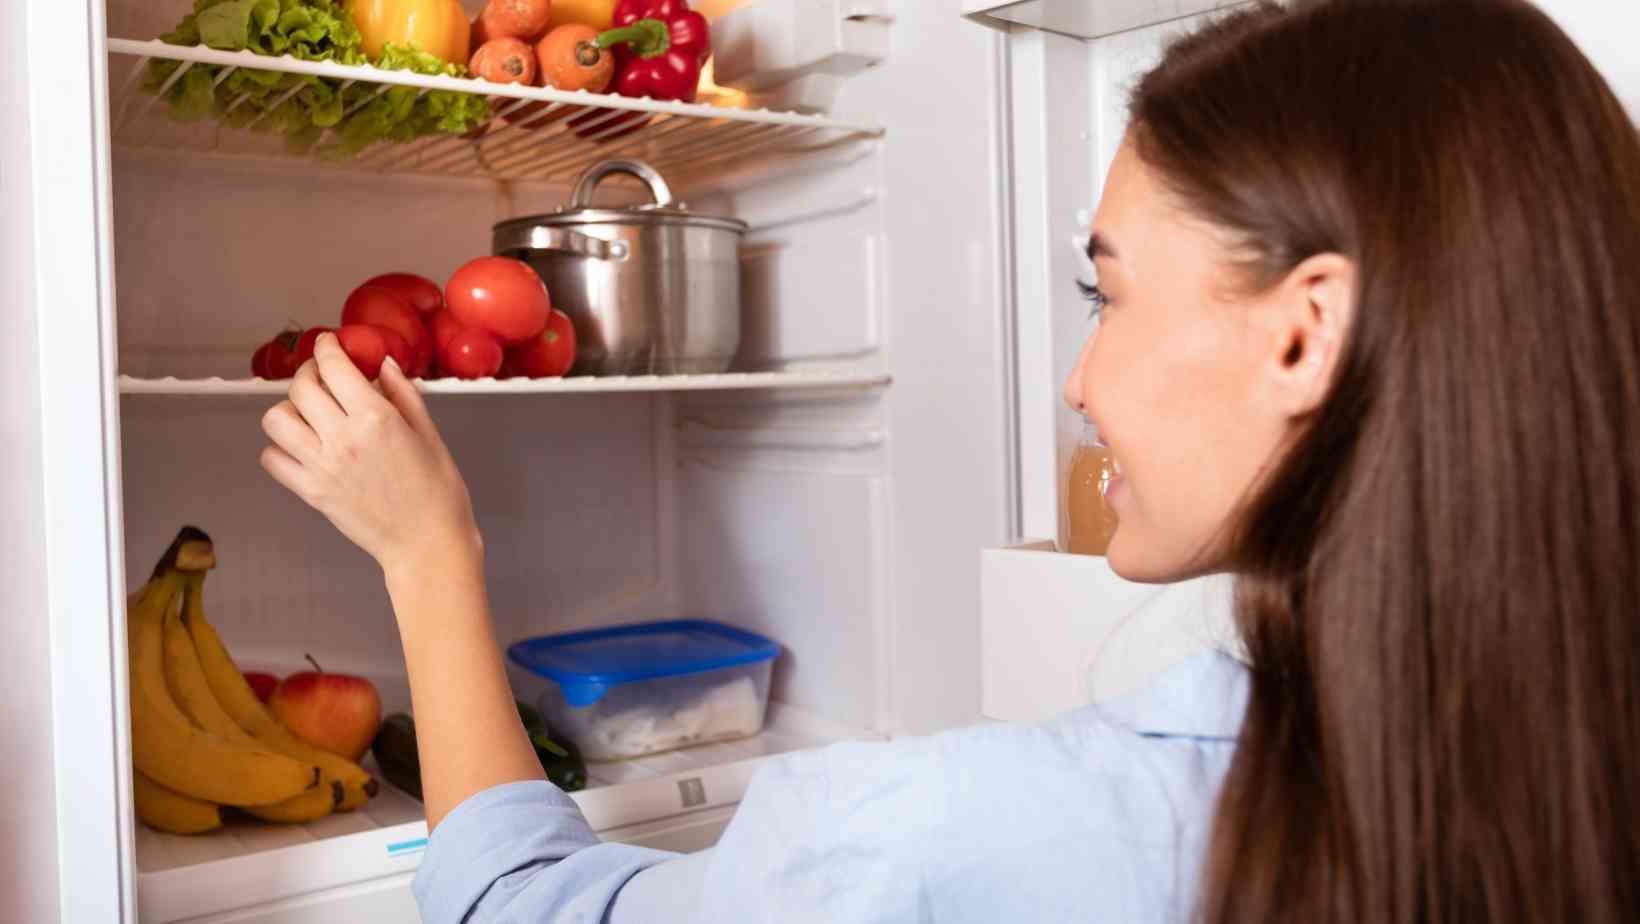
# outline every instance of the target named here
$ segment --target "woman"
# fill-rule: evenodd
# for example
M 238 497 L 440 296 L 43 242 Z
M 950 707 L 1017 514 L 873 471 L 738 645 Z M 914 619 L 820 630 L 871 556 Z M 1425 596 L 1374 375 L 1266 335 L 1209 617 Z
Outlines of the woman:
M 381 562 L 401 626 L 418 724 L 432 844 L 417 881 L 426 920 L 739 920 L 1138 920 L 1431 922 L 1640 920 L 1640 536 L 1640 137 L 1612 93 L 1566 37 L 1533 7 L 1516 0 L 1342 0 L 1239 12 L 1177 42 L 1132 97 L 1132 130 L 1111 172 L 1092 232 L 1100 285 L 1087 293 L 1106 316 L 1067 385 L 1067 399 L 1100 426 L 1125 472 L 1110 497 L 1121 518 L 1109 559 L 1120 574 L 1152 582 L 1233 570 L 1249 669 L 1214 654 L 1181 666 L 1137 698 L 1036 728 L 990 727 L 883 745 L 848 745 L 783 759 L 760 775 L 717 849 L 686 858 L 596 841 L 569 800 L 544 782 L 516 721 L 485 606 L 480 543 L 464 487 L 416 393 L 393 368 L 377 394 L 327 339 L 267 421 L 266 467 Z

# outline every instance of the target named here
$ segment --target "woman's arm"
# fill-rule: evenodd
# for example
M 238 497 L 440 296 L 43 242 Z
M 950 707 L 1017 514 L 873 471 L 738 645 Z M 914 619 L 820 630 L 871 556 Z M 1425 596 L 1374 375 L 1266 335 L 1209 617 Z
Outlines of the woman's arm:
M 428 823 L 431 829 L 467 797 L 502 783 L 545 778 L 516 712 L 489 614 L 483 574 L 483 552 L 466 487 L 418 392 L 390 359 L 382 367 L 379 393 L 355 368 L 331 333 L 319 337 L 314 358 L 297 372 L 288 399 L 266 413 L 262 426 L 273 444 L 264 450 L 261 463 L 274 478 L 320 512 L 381 565 L 399 625 L 411 690 Z

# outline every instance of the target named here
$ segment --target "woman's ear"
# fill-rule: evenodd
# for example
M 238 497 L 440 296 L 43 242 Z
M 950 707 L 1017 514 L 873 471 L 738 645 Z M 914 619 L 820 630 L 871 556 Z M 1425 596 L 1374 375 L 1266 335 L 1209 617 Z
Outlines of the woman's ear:
M 1276 409 L 1292 417 L 1303 416 L 1318 407 L 1329 390 L 1343 344 L 1354 319 L 1357 275 L 1354 263 L 1340 254 L 1328 253 L 1308 258 L 1292 270 L 1267 297 L 1264 314 L 1270 333 L 1270 350 L 1265 359 L 1266 378 Z

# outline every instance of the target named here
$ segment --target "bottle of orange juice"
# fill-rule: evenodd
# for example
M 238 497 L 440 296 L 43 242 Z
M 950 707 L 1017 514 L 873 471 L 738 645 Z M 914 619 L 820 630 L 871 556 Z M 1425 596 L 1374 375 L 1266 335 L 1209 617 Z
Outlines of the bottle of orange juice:
M 1065 499 L 1067 515 L 1067 553 L 1088 555 L 1105 555 L 1117 525 L 1116 515 L 1107 502 L 1105 494 L 1115 470 L 1111 452 L 1099 438 L 1095 427 L 1088 423 L 1072 456 L 1069 478 Z

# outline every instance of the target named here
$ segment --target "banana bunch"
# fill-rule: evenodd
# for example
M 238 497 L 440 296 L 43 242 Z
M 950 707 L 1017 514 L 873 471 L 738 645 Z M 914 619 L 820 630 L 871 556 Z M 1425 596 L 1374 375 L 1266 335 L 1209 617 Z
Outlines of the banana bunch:
M 357 808 L 377 792 L 378 783 L 357 764 L 306 744 L 278 722 L 258 699 L 203 613 L 204 574 L 216 564 L 210 537 L 196 528 L 185 526 L 157 566 L 149 582 L 128 599 L 132 742 L 135 771 L 133 792 L 138 818 L 156 829 L 181 834 L 203 833 L 222 825 L 221 805 L 233 806 L 265 821 L 298 823 Z

